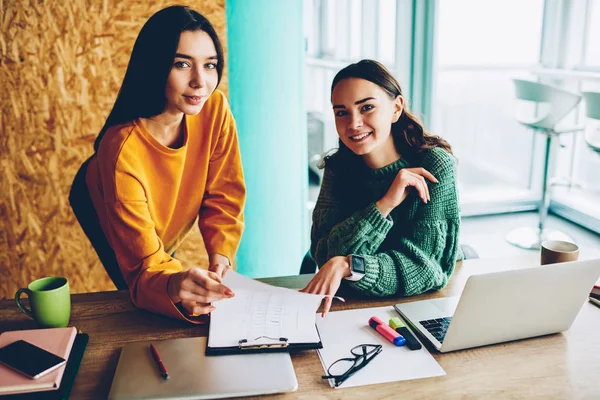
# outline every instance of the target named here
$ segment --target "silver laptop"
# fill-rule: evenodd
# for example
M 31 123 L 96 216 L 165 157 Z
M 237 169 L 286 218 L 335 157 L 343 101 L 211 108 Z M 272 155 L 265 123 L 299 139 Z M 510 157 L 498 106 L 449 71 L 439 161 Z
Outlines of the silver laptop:
M 589 292 L 600 275 L 600 259 L 538 266 L 530 268 L 475 275 L 469 277 L 460 297 L 452 297 L 398 304 L 394 307 L 411 327 L 419 333 L 441 352 L 446 352 L 544 335 L 565 331 L 570 327 L 579 311 L 587 299 Z
M 268 394 L 296 391 L 298 384 L 289 353 L 275 353 L 211 356 L 205 356 L 206 344 L 206 337 L 187 338 L 128 343 L 122 350 L 108 398 L 113 400 L 132 399 L 210 399 Z M 162 378 L 150 352 L 150 342 L 154 345 L 169 375 L 167 380 Z

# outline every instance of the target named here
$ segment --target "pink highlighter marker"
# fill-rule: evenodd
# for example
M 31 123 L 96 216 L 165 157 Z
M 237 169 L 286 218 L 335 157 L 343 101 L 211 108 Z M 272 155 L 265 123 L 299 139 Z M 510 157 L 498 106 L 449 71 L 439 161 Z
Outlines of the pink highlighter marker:
M 369 319 L 369 325 L 383 336 L 392 343 L 397 346 L 403 346 L 407 341 L 399 334 L 388 326 L 383 323 L 379 318 L 374 316 Z

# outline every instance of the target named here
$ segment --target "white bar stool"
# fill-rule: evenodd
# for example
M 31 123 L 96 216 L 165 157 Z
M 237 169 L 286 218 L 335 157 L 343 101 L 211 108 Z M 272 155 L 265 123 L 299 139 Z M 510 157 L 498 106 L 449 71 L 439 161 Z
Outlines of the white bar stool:
M 509 243 L 524 249 L 540 249 L 541 243 L 546 240 L 561 240 L 574 242 L 568 235 L 560 231 L 547 229 L 544 226 L 547 218 L 550 201 L 550 187 L 548 183 L 549 163 L 549 156 L 553 140 L 561 134 L 581 131 L 580 127 L 557 130 L 556 125 L 578 105 L 582 96 L 565 90 L 541 83 L 517 79 L 513 79 L 516 91 L 516 98 L 523 103 L 528 102 L 536 107 L 535 117 L 525 116 L 521 113 L 517 113 L 517 121 L 527 127 L 546 136 L 546 145 L 544 159 L 544 168 L 542 185 L 542 196 L 539 206 L 539 220 L 538 227 L 523 227 L 513 230 L 507 234 L 506 239 Z

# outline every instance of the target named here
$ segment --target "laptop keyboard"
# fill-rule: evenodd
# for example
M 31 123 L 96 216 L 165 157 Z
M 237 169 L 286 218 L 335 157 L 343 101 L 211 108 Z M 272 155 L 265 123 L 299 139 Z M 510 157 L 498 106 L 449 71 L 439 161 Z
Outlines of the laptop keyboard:
M 445 318 L 440 318 L 428 320 L 419 321 L 420 324 L 432 335 L 441 343 L 442 343 L 444 339 L 449 325 L 453 317 L 443 317 Z

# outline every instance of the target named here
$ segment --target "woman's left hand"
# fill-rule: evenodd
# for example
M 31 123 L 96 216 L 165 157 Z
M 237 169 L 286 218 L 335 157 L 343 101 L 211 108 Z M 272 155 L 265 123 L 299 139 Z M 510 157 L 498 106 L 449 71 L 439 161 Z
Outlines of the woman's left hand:
M 333 297 L 339 288 L 343 278 L 351 275 L 351 273 L 347 257 L 343 256 L 336 256 L 327 261 L 319 270 L 314 277 L 304 289 L 300 290 L 300 292 L 325 295 L 330 296 L 325 298 L 325 302 L 322 314 L 323 318 L 327 314 L 331 306 Z

